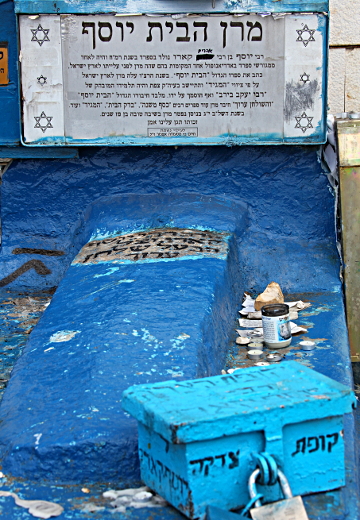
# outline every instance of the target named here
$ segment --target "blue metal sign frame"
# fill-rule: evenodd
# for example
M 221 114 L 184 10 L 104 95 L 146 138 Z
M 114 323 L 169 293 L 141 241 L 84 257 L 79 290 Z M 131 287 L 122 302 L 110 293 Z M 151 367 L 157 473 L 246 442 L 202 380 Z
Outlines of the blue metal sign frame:
M 231 12 L 262 13 L 267 12 L 271 13 L 290 12 L 328 12 L 329 4 L 328 0 L 279 0 L 275 2 L 271 0 L 219 0 L 129 0 L 97 0 L 90 2 L 79 2 L 75 0 L 15 0 L 15 11 L 19 14 L 43 14 L 78 13 L 84 14 L 107 13 L 154 13 L 158 14 L 181 13 L 222 13 Z

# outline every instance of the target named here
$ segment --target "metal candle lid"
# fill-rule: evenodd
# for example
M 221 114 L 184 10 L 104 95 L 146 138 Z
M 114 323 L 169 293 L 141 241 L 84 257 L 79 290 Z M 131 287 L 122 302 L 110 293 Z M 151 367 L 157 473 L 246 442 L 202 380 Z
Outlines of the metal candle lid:
M 247 350 L 263 350 L 264 346 L 263 343 L 251 342 L 253 343 L 250 343 L 246 346 Z
M 284 357 L 280 354 L 276 352 L 274 353 L 270 353 L 266 355 L 266 360 L 269 362 L 278 362 L 282 360 L 283 358 Z
M 240 336 L 236 338 L 236 344 L 243 345 L 247 345 L 249 344 L 251 340 L 250 339 L 245 337 L 240 337 Z
M 263 316 L 273 317 L 277 317 L 289 314 L 289 306 L 286 304 L 267 304 L 262 307 L 261 310 Z
M 250 359 L 254 360 L 258 360 L 262 358 L 263 356 L 263 352 L 264 351 L 255 349 L 253 350 L 249 350 L 247 354 L 247 357 Z
M 309 351 L 314 350 L 316 346 L 315 342 L 311 341 L 307 341 L 305 340 L 300 342 L 299 343 L 300 347 L 301 345 L 302 350 Z

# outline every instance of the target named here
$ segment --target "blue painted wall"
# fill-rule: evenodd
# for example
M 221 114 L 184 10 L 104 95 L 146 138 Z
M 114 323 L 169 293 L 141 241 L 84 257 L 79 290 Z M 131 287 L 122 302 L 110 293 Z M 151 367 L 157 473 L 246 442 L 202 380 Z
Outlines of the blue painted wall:
M 334 223 L 334 199 L 318 159 L 318 149 L 314 147 L 279 147 L 210 148 L 204 147 L 105 149 L 80 150 L 80 159 L 56 160 L 15 160 L 4 176 L 1 190 L 2 244 L 0 257 L 3 279 L 31 260 L 41 261 L 51 273 L 44 275 L 38 274 L 32 269 L 17 277 L 7 288 L 27 290 L 49 288 L 57 285 L 79 249 L 90 237 L 83 224 L 93 203 L 101 197 L 128 195 L 168 194 L 173 197 L 186 194 L 200 194 L 220 197 L 231 202 L 247 204 L 249 217 L 248 229 L 239 242 L 239 255 L 248 289 L 262 290 L 269 280 L 276 279 L 286 291 L 321 290 L 338 283 L 339 264 L 335 246 Z M 15 248 L 30 248 L 63 251 L 64 256 L 47 256 L 35 254 L 12 254 Z M 163 208 L 148 208 L 153 220 L 171 226 L 171 217 Z M 125 221 L 127 214 L 135 214 L 130 196 L 128 202 L 124 202 L 124 215 L 118 216 Z

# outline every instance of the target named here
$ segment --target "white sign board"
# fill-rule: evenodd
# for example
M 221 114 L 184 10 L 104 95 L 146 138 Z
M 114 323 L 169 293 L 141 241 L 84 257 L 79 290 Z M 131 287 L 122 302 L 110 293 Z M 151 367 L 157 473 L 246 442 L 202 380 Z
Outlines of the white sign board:
M 189 16 L 43 15 L 34 20 L 24 15 L 20 16 L 21 54 L 24 124 L 24 139 L 26 143 L 73 144 L 208 144 L 290 142 L 322 142 L 324 135 L 324 44 L 326 40 L 326 15 L 299 15 L 245 15 Z

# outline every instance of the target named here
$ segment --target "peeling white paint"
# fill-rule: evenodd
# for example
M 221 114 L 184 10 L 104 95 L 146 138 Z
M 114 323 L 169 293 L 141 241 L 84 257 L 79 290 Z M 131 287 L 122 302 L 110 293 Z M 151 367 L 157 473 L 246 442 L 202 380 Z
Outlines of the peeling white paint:
M 35 439 L 36 437 L 35 446 L 38 446 L 41 438 L 43 434 L 41 433 L 37 433 L 39 434 L 34 434 Z
M 181 371 L 175 371 L 171 369 L 167 369 L 166 372 L 168 374 L 172 376 L 173 377 L 180 377 L 184 376 L 184 373 Z
M 102 274 L 98 274 L 94 275 L 94 278 L 97 278 L 110 275 L 119 270 L 121 268 L 117 267 L 114 267 L 107 269 L 107 272 Z
M 95 291 L 91 292 L 89 296 L 93 295 L 103 290 L 111 289 L 112 288 L 120 284 L 125 283 L 131 283 L 135 281 L 136 280 L 130 279 L 121 279 L 123 280 L 119 280 L 111 282 L 106 284 L 102 287 Z M 96 277 L 96 276 L 97 275 L 93 276 Z
M 81 332 L 82 331 L 71 331 L 65 330 L 63 331 L 59 331 L 50 336 L 49 342 L 61 342 L 70 341 L 77 334 Z

